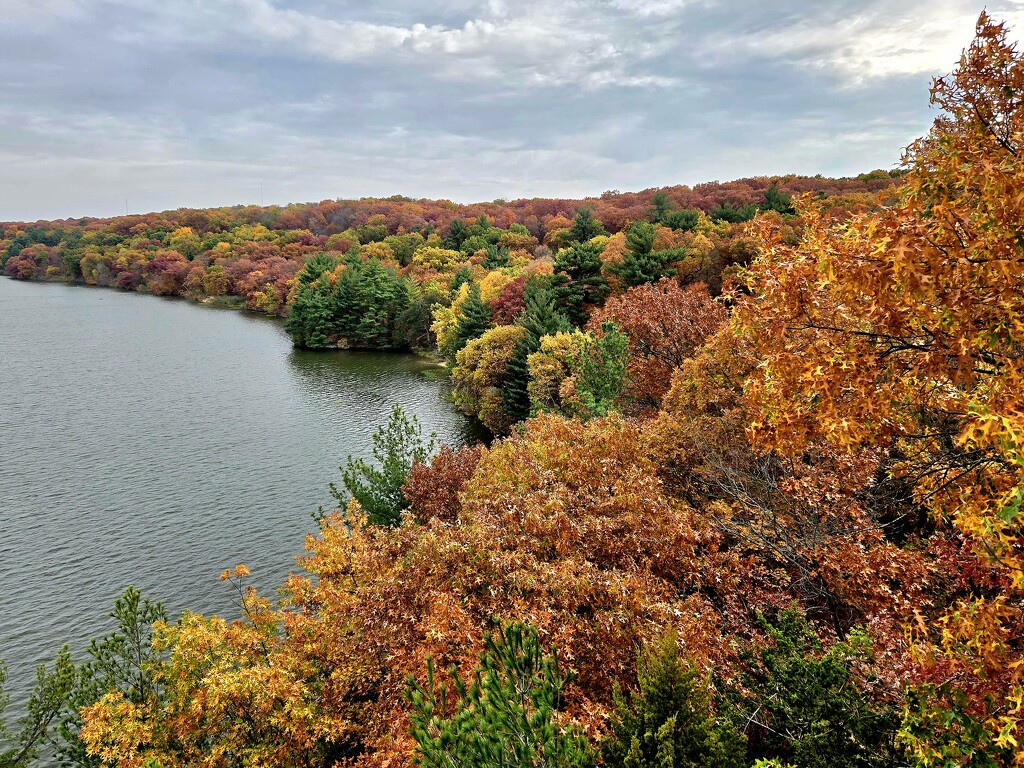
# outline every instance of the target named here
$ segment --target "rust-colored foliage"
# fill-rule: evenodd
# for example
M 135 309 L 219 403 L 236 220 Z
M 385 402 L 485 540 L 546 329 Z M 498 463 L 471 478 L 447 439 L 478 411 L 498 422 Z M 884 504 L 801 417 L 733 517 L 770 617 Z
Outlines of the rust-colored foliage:
M 538 630 L 545 646 L 557 648 L 561 669 L 576 676 L 565 692 L 564 722 L 576 722 L 593 735 L 604 728 L 615 680 L 633 680 L 637 647 L 671 627 L 705 671 L 730 657 L 720 629 L 721 616 L 738 615 L 739 578 L 729 557 L 719 553 L 720 535 L 664 493 L 654 465 L 637 450 L 638 429 L 620 418 L 596 419 L 584 424 L 550 415 L 531 420 L 527 433 L 485 450 L 457 505 L 444 500 L 440 514 L 427 515 L 414 509 L 401 528 L 369 526 L 357 506 L 326 519 L 319 537 L 309 539 L 308 576 L 289 579 L 286 608 L 272 612 L 255 594 L 245 594 L 250 618 L 234 624 L 194 617 L 160 635 L 172 658 L 163 678 L 171 699 L 160 708 L 130 707 L 115 698 L 105 699 L 86 712 L 86 737 L 91 749 L 119 767 L 139 766 L 150 756 L 169 768 L 187 765 L 222 766 L 243 752 L 245 765 L 283 766 L 359 754 L 361 766 L 408 765 L 413 757 L 403 692 L 409 674 L 423 679 L 429 656 L 440 670 L 456 663 L 466 675 L 475 663 L 485 632 L 499 620 L 528 622 Z M 463 476 L 472 456 L 451 454 L 433 471 Z M 425 490 L 423 473 L 412 483 Z
M 668 389 L 672 372 L 679 367 L 725 323 L 728 316 L 724 306 L 711 298 L 703 284 L 695 284 L 684 288 L 674 279 L 664 278 L 656 284 L 646 284 L 630 289 L 620 296 L 608 300 L 604 306 L 593 314 L 587 327 L 592 332 L 599 332 L 602 323 L 610 319 L 628 336 L 631 361 L 628 372 L 636 402 L 642 407 L 656 407 Z
M 402 495 L 409 503 L 416 517 L 423 522 L 435 519 L 448 523 L 456 521 L 462 511 L 461 494 L 465 486 L 473 475 L 482 453 L 483 447 L 478 445 L 454 449 L 444 445 L 428 464 L 418 463 L 414 465 L 402 490 Z
M 861 215 L 839 224 L 804 205 L 804 240 L 795 246 L 784 243 L 775 227 L 765 224 L 759 230 L 763 255 L 751 268 L 748 281 L 753 297 L 738 306 L 735 327 L 753 339 L 761 364 L 747 385 L 758 442 L 794 453 L 821 439 L 846 449 L 875 448 L 887 451 L 886 475 L 905 484 L 939 527 L 951 523 L 976 554 L 998 571 L 997 580 L 947 597 L 952 604 L 936 623 L 921 620 L 914 634 L 929 702 L 908 711 L 907 734 L 921 760 L 960 760 L 970 747 L 993 755 L 1015 753 L 1014 764 L 1024 765 L 1024 751 L 1011 749 L 1024 728 L 1021 705 L 1024 688 L 1024 529 L 1021 514 L 1024 486 L 1024 247 L 1019 223 L 1024 219 L 1024 58 L 1008 43 L 1005 29 L 982 14 L 975 39 L 952 76 L 935 82 L 932 99 L 943 111 L 929 135 L 910 147 L 906 160 L 909 171 L 893 205 L 880 213 Z M 975 733 L 957 717 L 965 712 L 980 727 Z

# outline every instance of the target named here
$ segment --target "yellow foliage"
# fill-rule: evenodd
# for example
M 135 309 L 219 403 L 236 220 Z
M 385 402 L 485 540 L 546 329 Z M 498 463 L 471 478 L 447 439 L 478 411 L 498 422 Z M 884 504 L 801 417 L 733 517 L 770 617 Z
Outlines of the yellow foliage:
M 449 307 L 442 304 L 436 305 L 433 310 L 433 322 L 431 326 L 431 330 L 437 340 L 438 347 L 444 349 L 449 347 L 461 316 L 461 307 L 468 297 L 470 292 L 470 287 L 468 283 L 464 283 L 459 289 Z
M 545 336 L 540 339 L 540 350 L 528 356 L 529 378 L 528 391 L 532 412 L 553 411 L 561 411 L 563 383 L 572 376 L 571 358 L 582 354 L 587 344 L 587 335 L 577 329 L 571 332 L 560 332 L 552 336 Z
M 493 432 L 499 434 L 506 432 L 511 425 L 505 411 L 500 386 L 503 381 L 509 362 L 518 344 L 527 334 L 521 326 L 505 325 L 490 329 L 478 338 L 471 341 L 456 355 L 457 363 L 451 375 L 455 386 L 453 396 L 455 403 L 466 412 L 476 416 Z
M 467 259 L 466 255 L 459 251 L 430 246 L 421 248 L 412 255 L 412 264 L 422 266 L 428 266 L 440 272 L 450 271 L 456 268 Z
M 509 269 L 501 269 L 489 271 L 480 283 L 481 298 L 484 302 L 489 304 L 501 294 L 502 290 L 519 276 L 519 270 Z

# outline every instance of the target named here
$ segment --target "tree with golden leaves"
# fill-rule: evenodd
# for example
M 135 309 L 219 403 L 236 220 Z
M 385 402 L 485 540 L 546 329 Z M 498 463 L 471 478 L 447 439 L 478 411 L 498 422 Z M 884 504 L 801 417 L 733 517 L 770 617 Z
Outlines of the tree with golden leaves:
M 1006 28 L 982 13 L 975 38 L 952 75 L 935 82 L 931 99 L 943 112 L 928 135 L 909 147 L 905 161 L 909 171 L 894 205 L 836 225 L 804 201 L 805 232 L 801 243 L 787 246 L 769 221 L 759 227 L 762 254 L 747 274 L 752 297 L 738 306 L 734 327 L 753 339 L 761 362 L 745 387 L 753 412 L 752 431 L 761 444 L 797 454 L 819 438 L 849 449 L 872 448 L 885 451 L 885 474 L 904 483 L 940 528 L 949 527 L 982 562 L 987 575 L 952 595 L 948 609 L 933 623 L 923 617 L 913 633 L 919 668 L 903 730 L 923 765 L 1024 765 L 1024 526 L 1020 512 L 1024 494 L 1024 131 L 1024 59 L 1008 40 Z

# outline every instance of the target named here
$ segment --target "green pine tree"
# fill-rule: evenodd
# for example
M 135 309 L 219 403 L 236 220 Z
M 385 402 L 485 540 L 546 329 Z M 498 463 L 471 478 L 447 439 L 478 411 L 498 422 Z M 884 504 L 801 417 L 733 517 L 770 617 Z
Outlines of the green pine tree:
M 443 245 L 446 249 L 455 250 L 460 250 L 463 243 L 469 235 L 467 228 L 463 220 L 455 218 L 450 225 L 448 232 L 443 240 Z
M 98 756 L 88 754 L 79 736 L 82 723 L 80 712 L 82 708 L 97 701 L 108 692 L 120 691 L 128 702 L 140 706 L 150 704 L 161 697 L 162 689 L 157 679 L 163 661 L 152 648 L 152 625 L 158 621 L 167 621 L 168 615 L 162 603 L 143 598 L 140 591 L 131 585 L 116 599 L 110 615 L 117 623 L 115 631 L 99 640 L 93 638 L 87 650 L 88 660 L 79 666 L 76 682 L 68 700 L 69 707 L 59 725 L 55 751 L 64 765 L 98 767 L 102 764 Z
M 301 348 L 320 349 L 330 346 L 335 331 L 334 310 L 335 299 L 328 281 L 324 276 L 309 284 L 301 286 L 285 322 L 285 330 L 291 335 L 294 345 Z
M 591 208 L 581 208 L 578 211 L 570 231 L 572 239 L 579 243 L 584 243 L 597 236 L 607 233 L 603 224 L 593 216 Z
M 653 647 L 641 655 L 638 664 L 638 690 L 629 695 L 615 694 L 616 711 L 610 734 L 601 746 L 602 762 L 610 768 L 741 768 L 746 765 L 744 737 L 731 722 L 714 714 L 708 682 L 679 656 L 677 638 L 667 634 Z
M 75 685 L 76 671 L 66 644 L 58 653 L 51 670 L 41 663 L 36 670 L 36 685 L 29 698 L 25 714 L 21 719 L 21 727 L 11 746 L 2 746 L 8 743 L 8 731 L 2 715 L 9 699 L 2 689 L 7 677 L 5 664 L 0 660 L 0 768 L 26 768 L 35 763 L 41 748 L 51 742 L 50 729 L 68 710 L 69 700 Z
M 764 192 L 764 201 L 760 208 L 766 211 L 771 210 L 786 215 L 791 215 L 796 213 L 790 195 L 780 191 L 777 184 L 773 184 Z
M 670 269 L 668 264 L 686 257 L 685 249 L 654 250 L 656 227 L 649 222 L 640 221 L 633 224 L 626 233 L 626 249 L 620 264 L 608 266 L 609 270 L 618 275 L 628 288 L 655 281 L 662 277 L 674 274 L 674 270 Z
M 535 629 L 519 624 L 511 624 L 499 628 L 497 635 L 487 637 L 479 665 L 470 681 L 463 681 L 453 667 L 453 691 L 437 683 L 432 660 L 428 660 L 426 687 L 411 679 L 406 695 L 411 705 L 412 735 L 418 745 L 417 765 L 424 768 L 582 768 L 593 765 L 595 755 L 586 740 L 575 727 L 561 728 L 556 721 L 564 687 L 568 681 L 560 672 L 555 654 L 544 654 Z
M 773 621 L 759 615 L 758 624 L 768 641 L 761 646 L 746 648 L 742 655 L 746 672 L 740 677 L 740 690 L 732 693 L 736 709 L 743 711 L 749 740 L 749 755 L 753 758 L 777 759 L 806 768 L 829 768 L 836 765 L 852 768 L 885 768 L 907 764 L 897 737 L 901 717 L 892 705 L 873 699 L 861 684 L 869 681 L 873 663 L 870 642 L 862 631 L 851 632 L 846 642 L 838 643 L 826 652 L 812 626 L 796 608 L 781 612 Z
M 601 247 L 588 241 L 559 251 L 555 256 L 554 267 L 553 292 L 558 306 L 573 324 L 582 327 L 590 317 L 585 307 L 600 304 L 608 295 L 609 287 L 602 273 Z
M 468 297 L 461 307 L 461 313 L 452 342 L 448 351 L 450 363 L 454 364 L 457 353 L 471 341 L 480 336 L 490 327 L 491 311 L 489 307 L 481 298 L 479 286 L 475 284 L 470 290 Z
M 401 491 L 414 464 L 426 462 L 436 445 L 436 435 L 432 434 L 425 442 L 419 422 L 415 415 L 409 417 L 400 406 L 395 405 L 387 424 L 378 429 L 373 436 L 373 462 L 351 456 L 347 458 L 345 466 L 339 468 L 342 474 L 346 494 L 333 483 L 329 484 L 329 491 L 342 509 L 347 505 L 350 498 L 355 498 L 366 512 L 371 523 L 388 526 L 400 525 L 402 512 L 410 506 Z M 316 515 L 323 518 L 322 508 Z
M 530 417 L 531 406 L 528 391 L 529 377 L 528 356 L 540 349 L 540 340 L 543 336 L 571 330 L 572 326 L 564 315 L 557 310 L 554 293 L 541 283 L 534 283 L 527 286 L 524 309 L 516 323 L 526 330 L 524 338 L 518 343 L 508 364 L 501 392 L 503 409 L 513 424 Z

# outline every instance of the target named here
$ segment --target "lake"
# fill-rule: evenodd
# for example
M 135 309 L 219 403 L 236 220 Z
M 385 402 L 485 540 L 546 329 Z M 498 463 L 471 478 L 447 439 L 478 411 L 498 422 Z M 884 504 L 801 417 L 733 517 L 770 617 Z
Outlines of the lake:
M 447 402 L 447 384 L 430 377 L 431 366 L 416 356 L 391 353 L 294 351 L 279 321 L 246 313 L 108 289 L 0 280 L 0 616 L 0 656 L 9 666 L 10 718 L 20 713 L 38 661 L 49 661 L 65 641 L 76 651 L 113 627 L 107 615 L 115 598 L 131 583 L 164 602 L 174 616 L 184 609 L 233 616 L 238 611 L 231 587 L 217 580 L 219 572 L 244 561 L 253 571 L 252 584 L 270 592 L 294 569 L 317 505 L 331 506 L 327 483 L 340 480 L 339 466 L 349 454 L 369 457 L 372 435 L 396 403 L 418 417 L 425 430 L 454 445 L 481 438 L 480 428 Z

